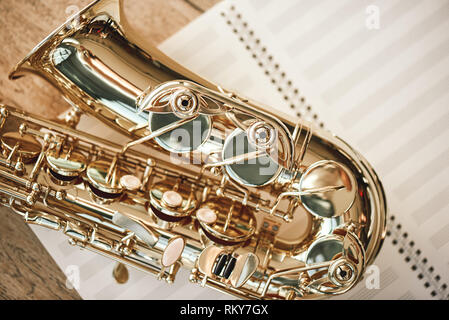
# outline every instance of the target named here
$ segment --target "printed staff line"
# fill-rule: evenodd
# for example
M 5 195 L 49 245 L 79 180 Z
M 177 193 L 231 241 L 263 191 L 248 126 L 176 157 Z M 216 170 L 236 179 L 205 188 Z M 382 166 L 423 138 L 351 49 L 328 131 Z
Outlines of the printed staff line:
M 100 258 L 99 260 L 97 256 L 93 256 L 93 257 L 84 263 L 79 266 L 80 276 L 81 282 L 85 282 L 89 281 L 89 280 L 102 272 L 108 266 L 109 268 L 110 263 L 105 263 L 107 262 L 101 259 Z M 112 271 L 111 274 L 112 276 Z M 112 277 L 111 280 L 112 282 Z
M 328 15 L 320 24 L 316 25 L 311 29 L 297 37 L 293 38 L 290 45 L 287 45 L 286 50 L 287 54 L 291 57 L 295 57 L 299 51 L 301 53 L 301 48 L 306 47 L 312 46 L 315 41 L 329 30 L 329 28 L 335 27 L 341 25 L 342 21 L 346 21 L 351 19 L 360 12 L 360 2 L 356 1 L 347 1 L 345 4 L 338 8 L 333 12 Z M 366 6 L 363 2 L 363 13 Z
M 342 41 L 335 47 L 327 51 L 304 70 L 310 80 L 317 80 L 333 70 L 333 68 L 346 62 L 346 61 L 350 62 L 354 55 L 363 50 L 363 48 L 377 39 L 381 38 L 385 35 L 381 32 L 367 30 L 365 26 L 362 26 L 359 30 Z M 382 13 L 381 17 L 382 25 L 382 30 L 390 29 L 396 24 L 401 22 L 401 18 L 422 1 L 417 0 L 410 0 L 405 2 L 399 1 L 396 5 L 383 11 L 384 7 L 382 7 Z M 310 46 L 305 50 L 311 50 L 314 46 Z
M 416 300 L 416 298 L 413 294 L 412 292 L 408 291 L 400 297 L 399 298 L 398 300 Z
M 427 112 L 432 105 L 440 101 L 442 98 L 447 97 L 448 93 L 446 90 L 449 86 L 449 74 L 428 88 L 422 93 L 409 102 L 399 110 L 391 114 L 388 119 L 386 119 L 376 127 L 362 136 L 357 144 L 362 150 L 368 151 L 374 148 L 386 139 L 391 137 L 395 133 L 397 132 L 412 120 L 419 116 L 424 112 Z M 382 131 L 382 135 L 377 134 Z
M 449 37 L 435 47 L 434 47 L 423 56 L 411 63 L 399 73 L 395 74 L 393 78 L 384 84 L 355 105 L 341 116 L 340 120 L 344 125 L 349 126 L 356 121 L 363 120 L 375 110 L 379 108 L 384 103 L 393 97 L 399 94 L 399 92 L 409 87 L 412 83 L 420 80 L 420 78 L 415 75 L 424 73 L 430 68 L 432 68 L 443 60 L 447 59 L 448 57 L 447 53 L 449 49 Z
M 93 299 L 102 300 L 112 300 L 116 299 L 121 295 L 123 291 L 123 287 L 116 283 L 115 284 L 113 279 L 111 279 L 111 282 L 107 285 L 103 287 L 99 288 L 101 289 L 97 292 L 93 294 Z
M 204 50 L 204 44 L 208 44 L 206 45 L 209 46 L 219 40 L 219 36 L 213 28 L 207 28 L 202 31 L 197 33 L 194 37 L 186 39 L 184 43 L 179 43 L 178 49 L 170 53 L 170 56 L 175 59 L 181 58 L 184 63 L 188 64 L 188 62 L 193 60 L 202 51 L 198 49 L 201 48 Z
M 419 131 L 405 143 L 397 147 L 394 151 L 390 153 L 382 160 L 377 164 L 378 170 L 382 172 L 382 176 L 387 176 L 405 161 L 410 159 L 413 154 L 421 152 L 421 149 L 425 147 L 426 143 L 445 133 L 449 128 L 446 123 L 449 123 L 449 111 Z
M 448 223 L 435 233 L 430 239 L 432 244 L 437 250 L 442 248 L 448 244 L 449 242 L 449 223 Z
M 380 280 L 380 289 L 384 290 L 389 286 L 395 282 L 399 277 L 392 267 L 390 267 L 385 270 L 381 272 L 379 276 Z M 375 290 L 369 289 L 365 287 L 362 287 L 355 293 L 348 298 L 352 300 L 357 300 L 361 299 L 366 300 L 374 298 L 377 294 L 379 294 L 381 290 Z
M 410 214 L 416 222 L 418 226 L 424 223 L 430 219 L 435 215 L 439 213 L 448 205 L 447 200 L 449 197 L 449 185 L 438 192 L 434 193 L 431 198 L 418 207 L 413 211 Z
M 271 3 L 271 0 L 249 0 L 250 3 L 255 10 L 258 11 L 262 9 L 270 3 Z
M 298 21 L 300 19 L 314 8 L 319 4 L 321 4 L 320 1 L 307 1 L 305 2 L 298 1 L 293 5 L 288 7 L 280 14 L 267 23 L 267 27 L 275 34 L 279 33 L 294 22 Z
M 430 32 L 442 24 L 446 22 L 446 11 L 449 10 L 449 2 L 446 2 L 445 6 L 439 8 L 434 12 L 423 19 L 420 23 L 416 24 L 392 43 L 373 56 L 339 80 L 335 85 L 327 89 L 323 93 L 323 97 L 328 101 L 334 101 L 340 99 L 354 89 L 355 85 L 360 83 L 360 78 L 362 74 L 365 81 L 375 76 L 382 66 L 380 63 L 391 60 L 392 57 L 395 57 L 406 52 L 408 48 L 423 38 Z M 349 120 L 343 120 L 344 125 L 348 125 Z M 350 111 L 346 114 L 350 115 Z M 351 117 L 352 122 L 353 117 Z
M 198 69 L 198 73 L 204 75 L 213 73 L 215 77 L 225 72 L 228 68 L 233 66 L 237 61 L 237 59 L 229 52 L 222 52 L 219 56 L 215 57 L 212 61 L 207 62 L 205 65 Z M 223 65 L 227 66 L 225 67 L 227 68 L 223 68 Z
M 416 192 L 417 193 L 424 190 L 428 190 L 432 189 L 425 186 L 434 179 L 441 179 L 441 173 L 448 169 L 449 169 L 449 148 L 437 154 L 436 154 L 424 164 L 420 163 L 421 167 L 416 166 L 416 171 L 412 172 L 408 178 L 393 189 L 395 193 L 399 199 L 404 200 L 408 198 L 416 196 Z

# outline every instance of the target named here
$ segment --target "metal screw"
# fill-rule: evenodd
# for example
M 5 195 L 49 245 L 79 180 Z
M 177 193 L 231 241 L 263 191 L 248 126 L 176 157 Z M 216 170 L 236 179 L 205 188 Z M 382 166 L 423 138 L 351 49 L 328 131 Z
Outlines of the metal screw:
M 269 131 L 266 127 L 263 127 L 256 129 L 255 134 L 256 142 L 259 143 L 265 143 L 268 141 L 269 137 Z
M 274 144 L 276 140 L 276 130 L 270 125 L 262 121 L 260 121 L 252 124 L 248 129 L 248 138 L 249 142 L 261 149 L 267 149 L 271 148 Z
M 347 265 L 341 265 L 336 268 L 335 275 L 338 280 L 344 282 L 349 281 L 352 277 L 352 273 L 353 275 L 352 269 Z

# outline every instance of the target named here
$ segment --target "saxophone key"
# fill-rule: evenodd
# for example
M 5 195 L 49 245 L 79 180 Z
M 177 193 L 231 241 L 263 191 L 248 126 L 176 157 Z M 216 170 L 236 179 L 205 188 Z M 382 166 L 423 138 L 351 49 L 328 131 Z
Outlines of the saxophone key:
M 64 186 L 73 184 L 79 181 L 77 180 L 85 170 L 87 166 L 87 160 L 85 156 L 80 152 L 72 151 L 74 149 L 71 148 L 58 152 L 54 149 L 50 149 L 46 154 L 47 173 L 51 181 L 56 184 L 60 186 Z
M 229 255 L 223 254 L 219 256 L 215 265 L 213 269 L 212 273 L 217 276 L 221 276 L 226 265 Z
M 121 177 L 129 174 L 128 170 L 116 165 L 111 170 L 111 164 L 104 160 L 97 160 L 88 165 L 86 171 L 86 176 L 88 185 L 94 200 L 103 203 L 111 203 L 117 200 L 122 196 L 124 189 L 120 184 Z
M 169 240 L 162 254 L 160 261 L 161 269 L 158 275 L 158 279 L 160 280 L 164 277 L 166 268 L 169 268 L 169 274 L 166 278 L 167 282 L 172 282 L 174 278 L 174 274 L 176 273 L 180 266 L 176 267 L 175 265 L 181 257 L 185 247 L 185 239 L 181 236 L 175 236 Z
M 64 234 L 65 234 L 75 241 L 77 244 L 82 243 L 86 243 L 89 239 L 88 235 L 88 231 L 72 222 L 67 222 L 65 227 L 64 230 Z
M 282 170 L 282 168 L 268 153 L 263 150 L 259 150 L 255 145 L 250 142 L 247 132 L 237 127 L 225 140 L 222 153 L 223 163 L 230 162 L 225 167 L 226 172 L 232 179 L 245 186 L 252 187 L 260 187 L 271 183 L 277 178 Z M 257 137 L 263 133 L 254 133 Z M 253 138 L 261 140 L 261 138 Z
M 225 268 L 224 268 L 222 276 L 226 279 L 230 279 L 229 278 L 234 269 L 236 262 L 236 258 L 231 256 L 230 256 L 227 263 Z
M 4 155 L 10 163 L 11 162 L 16 161 L 20 158 L 24 163 L 30 163 L 34 161 L 39 155 L 41 151 L 41 143 L 35 138 L 31 135 L 27 134 L 22 135 L 18 132 L 7 132 L 2 135 L 1 139 L 1 143 Z
M 230 246 L 244 243 L 247 240 L 256 232 L 256 219 L 254 213 L 248 206 L 235 202 L 228 198 L 220 197 L 211 197 L 208 201 L 204 202 L 197 211 L 196 217 L 203 232 L 209 239 L 216 243 Z
M 162 195 L 162 203 L 172 208 L 178 208 L 182 205 L 183 199 L 183 198 L 178 192 L 171 190 L 167 190 L 169 191 L 165 191 Z
M 353 175 L 346 166 L 335 161 L 326 160 L 322 160 L 311 165 L 301 177 L 299 184 L 300 199 L 305 209 L 314 216 L 324 218 L 330 218 L 339 216 L 350 210 L 355 200 L 357 192 L 357 184 Z
M 102 250 L 107 251 L 111 251 L 113 248 L 113 241 L 102 235 L 98 232 L 96 227 L 94 227 L 93 229 L 92 227 L 89 237 L 89 241 L 91 245 Z
M 156 184 L 152 187 L 149 193 L 150 197 L 150 203 L 149 207 L 152 213 L 160 220 L 168 222 L 178 222 L 190 216 L 197 206 L 197 201 L 191 186 L 180 181 L 175 182 L 167 179 Z
M 307 272 L 310 280 L 305 289 L 330 292 L 335 287 L 348 289 L 354 285 L 356 280 L 360 273 L 365 259 L 365 252 L 357 238 L 355 234 L 342 228 L 336 228 L 333 234 L 321 237 L 314 241 L 308 249 L 306 257 L 306 265 L 311 266 L 318 265 L 324 263 L 329 263 L 328 267 L 318 268 L 310 268 Z
M 251 278 L 258 268 L 259 262 L 257 255 L 250 253 L 239 254 L 236 252 L 230 252 L 226 249 L 211 245 L 203 250 L 198 259 L 198 270 L 204 275 L 203 282 L 207 282 L 207 278 L 216 279 L 226 285 L 230 285 L 235 288 L 238 288 L 242 286 Z
M 24 217 L 25 222 L 29 224 L 33 224 L 45 227 L 49 229 L 55 230 L 59 230 L 61 227 L 61 222 L 59 218 L 43 213 L 41 213 L 27 212 L 25 216 Z
M 115 212 L 112 219 L 113 223 L 122 228 L 130 231 L 134 234 L 149 247 L 153 247 L 159 240 L 159 236 L 153 229 L 142 222 L 138 220 L 130 218 L 126 215 L 119 212 Z
M 174 236 L 176 237 L 171 238 L 168 243 L 163 252 L 161 259 L 161 265 L 165 267 L 169 267 L 175 263 L 179 260 L 185 247 L 185 241 L 183 237 L 179 236 Z
M 216 222 L 217 218 L 217 214 L 212 209 L 205 207 L 203 208 L 201 208 L 196 211 L 196 216 L 199 221 L 206 224 L 212 224 Z
M 139 178 L 133 175 L 125 175 L 120 178 L 120 185 L 124 188 L 130 191 L 135 191 L 141 188 L 141 182 Z
M 196 150 L 206 142 L 211 134 L 212 124 L 209 116 L 199 115 L 194 119 L 183 124 L 177 128 L 164 133 L 154 138 L 157 144 L 167 151 L 175 153 L 186 153 Z M 151 131 L 154 132 L 168 126 L 172 125 L 181 120 L 175 113 L 151 113 L 149 117 L 149 126 Z

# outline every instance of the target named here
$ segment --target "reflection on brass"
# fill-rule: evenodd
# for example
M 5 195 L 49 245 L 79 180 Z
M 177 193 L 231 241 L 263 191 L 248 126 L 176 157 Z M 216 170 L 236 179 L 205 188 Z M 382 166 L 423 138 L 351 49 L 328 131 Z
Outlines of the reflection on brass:
M 356 182 L 351 172 L 344 166 L 334 161 L 321 161 L 311 165 L 301 178 L 300 183 L 300 189 L 305 192 L 312 189 L 321 191 L 301 195 L 301 200 L 303 204 L 309 212 L 317 216 L 322 217 L 329 218 L 341 215 L 348 211 L 351 207 L 355 199 L 357 191 Z
M 89 164 L 86 170 L 86 174 L 88 181 L 91 185 L 91 187 L 99 190 L 105 193 L 112 194 L 119 194 L 123 191 L 123 187 L 120 184 L 120 178 L 128 173 L 128 170 L 122 167 L 116 167 L 112 169 L 112 173 L 109 178 L 108 175 L 111 164 L 103 160 L 99 160 L 101 161 L 96 161 Z
M 56 152 L 52 149 L 46 156 L 47 163 L 50 169 L 54 172 L 65 177 L 75 177 L 82 173 L 86 169 L 87 160 L 83 154 L 74 152 L 70 152 L 70 150 L 66 150 L 62 152 Z
M 2 135 L 1 140 L 2 146 L 5 154 L 7 154 L 10 158 L 12 153 L 15 156 L 20 156 L 24 159 L 32 159 L 38 156 L 41 149 L 41 145 L 33 136 L 29 135 L 22 135 L 17 132 L 7 132 Z
M 205 233 L 211 240 L 224 245 L 234 245 L 248 240 L 256 231 L 256 217 L 250 208 L 239 203 L 234 203 L 228 199 L 225 198 L 221 199 L 216 197 L 215 196 L 202 204 L 200 210 L 206 208 L 213 211 L 216 215 L 216 219 L 212 224 L 199 220 L 200 225 Z
M 0 130 L 2 149 L 0 160 L 0 204 L 7 206 L 27 222 L 63 231 L 71 243 L 118 261 L 113 274 L 118 283 L 125 283 L 129 276 L 125 265 L 154 275 L 158 279 L 172 283 L 181 267 L 190 271 L 190 281 L 245 299 L 316 299 L 343 293 L 353 288 L 378 254 L 385 235 L 386 213 L 385 195 L 378 177 L 367 161 L 341 139 L 302 120 L 296 120 L 272 108 L 267 108 L 219 87 L 185 69 L 153 47 L 139 40 L 128 25 L 119 0 L 101 0 L 93 3 L 56 30 L 36 47 L 11 71 L 10 78 L 16 80 L 28 72 L 38 74 L 58 89 L 74 108 L 65 122 L 56 122 L 21 111 L 11 106 L 0 105 Z M 75 129 L 81 113 L 94 117 L 129 138 L 123 145 L 103 138 L 101 129 L 94 135 Z
M 127 268 L 124 264 L 120 263 L 116 263 L 113 270 L 113 276 L 117 283 L 122 284 L 126 283 L 129 279 L 129 272 Z

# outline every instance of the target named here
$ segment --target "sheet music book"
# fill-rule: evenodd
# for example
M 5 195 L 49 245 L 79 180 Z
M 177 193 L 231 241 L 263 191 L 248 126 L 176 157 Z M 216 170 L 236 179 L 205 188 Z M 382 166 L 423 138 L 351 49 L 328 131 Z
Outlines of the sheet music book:
M 449 58 L 449 1 L 387 0 L 367 1 L 345 0 L 341 1 L 287 0 L 281 2 L 264 0 L 222 1 L 161 45 L 160 49 L 186 67 L 213 82 L 296 117 L 308 120 L 339 135 L 368 159 L 379 175 L 386 189 L 389 212 L 388 236 L 374 264 L 380 269 L 380 287 L 368 290 L 364 279 L 348 293 L 333 299 L 449 299 L 449 267 L 449 144 Z M 64 272 L 72 265 L 79 267 L 81 297 L 88 299 L 230 299 L 227 295 L 189 283 L 187 271 L 181 271 L 173 285 L 168 285 L 138 271 L 132 269 L 130 281 L 123 285 L 115 284 L 111 276 L 114 263 L 107 259 L 69 246 L 63 234 L 32 227 Z M 91 132 L 104 132 L 104 126 L 91 119 L 83 118 L 81 126 Z M 116 134 L 108 130 L 108 136 L 118 139 Z

